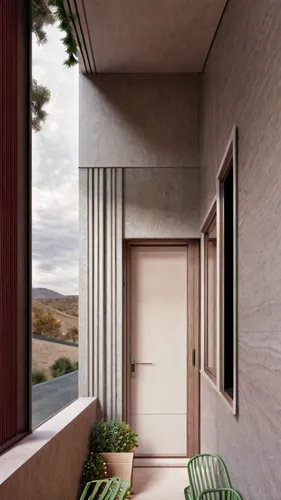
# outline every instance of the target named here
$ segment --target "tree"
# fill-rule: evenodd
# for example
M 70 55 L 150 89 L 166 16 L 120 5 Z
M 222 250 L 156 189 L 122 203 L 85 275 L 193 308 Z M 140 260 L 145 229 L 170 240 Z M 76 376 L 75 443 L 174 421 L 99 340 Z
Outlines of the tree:
M 66 13 L 63 0 L 47 0 L 49 5 L 55 9 L 54 12 L 50 10 L 45 0 L 32 0 L 32 32 L 35 36 L 39 46 L 47 43 L 47 37 L 46 28 L 57 20 L 59 29 L 65 34 L 62 39 L 67 57 L 64 63 L 67 67 L 72 67 L 78 63 L 78 49 L 71 24 L 72 19 L 70 15 Z M 44 106 L 49 102 L 51 95 L 50 91 L 34 79 L 33 78 L 32 83 L 31 111 L 32 117 L 32 128 L 36 132 L 41 130 L 47 116 Z
M 59 337 L 61 332 L 61 321 L 56 319 L 52 312 L 43 313 L 38 309 L 34 309 L 32 316 L 32 332 L 39 335 L 46 336 L 55 337 Z
M 35 35 L 38 45 L 44 44 L 47 42 L 47 38 L 46 29 L 49 25 L 54 25 L 55 19 L 52 13 L 43 0 L 32 0 L 32 33 Z
M 35 36 L 38 45 L 42 45 L 47 43 L 47 38 L 46 29 L 49 25 L 53 25 L 55 21 L 55 18 L 43 0 L 32 0 L 32 32 Z M 44 106 L 49 102 L 51 94 L 48 88 L 39 84 L 34 78 L 32 81 L 31 104 L 32 129 L 36 132 L 40 131 L 48 113 L 44 110 Z
M 67 332 L 67 338 L 72 340 L 73 343 L 77 343 L 78 341 L 78 330 L 77 326 L 72 326 L 74 327 L 69 328 Z

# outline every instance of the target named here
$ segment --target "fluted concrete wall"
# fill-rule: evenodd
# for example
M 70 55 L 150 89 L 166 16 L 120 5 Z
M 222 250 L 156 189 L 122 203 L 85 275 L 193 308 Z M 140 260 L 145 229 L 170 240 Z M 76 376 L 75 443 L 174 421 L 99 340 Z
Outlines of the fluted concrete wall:
M 80 288 L 79 300 L 80 364 L 79 391 L 81 396 L 98 396 L 106 419 L 121 418 L 122 414 L 122 263 L 123 204 L 122 199 L 122 168 L 81 168 L 80 173 Z

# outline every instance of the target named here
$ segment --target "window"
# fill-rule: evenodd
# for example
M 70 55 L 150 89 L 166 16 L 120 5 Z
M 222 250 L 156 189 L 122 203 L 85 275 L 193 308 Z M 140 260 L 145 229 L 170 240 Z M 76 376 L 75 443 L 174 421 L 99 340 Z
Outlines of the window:
M 59 29 L 57 19 L 48 8 L 47 2 L 32 0 L 33 23 L 32 64 L 32 92 L 34 103 L 32 118 L 33 131 L 32 136 L 32 271 L 32 428 L 36 427 L 59 411 L 78 397 L 78 346 L 79 342 L 78 321 L 78 171 L 77 167 L 78 81 L 78 66 L 68 67 L 64 62 L 66 58 L 65 47 L 61 40 L 64 34 Z M 43 28 L 45 35 L 42 43 L 42 31 L 37 31 L 43 16 L 44 21 Z M 40 104 L 43 108 L 43 115 L 35 112 Z
M 29 396 L 29 376 L 28 369 L 30 345 L 29 290 L 30 273 L 29 258 L 30 251 L 29 210 L 30 203 L 29 132 L 29 44 L 30 40 L 28 3 L 24 2 L 12 2 L 8 0 L 1 0 L 0 5 L 0 103 L 0 170 L 1 176 L 0 199 L 0 349 L 0 453 L 30 431 Z
M 203 321 L 203 361 L 204 371 L 213 382 L 216 383 L 217 377 L 217 234 L 216 211 L 216 202 L 215 200 L 208 214 L 206 221 L 203 226 L 202 231 L 203 263 L 202 276 L 203 274 L 203 312 L 204 316 Z
M 236 366 L 237 334 L 237 324 L 236 317 L 237 301 L 236 296 L 237 292 L 236 279 L 237 272 L 236 257 L 236 213 L 237 209 L 236 196 L 236 129 L 234 129 L 221 165 L 218 175 L 219 223 L 219 233 L 220 243 L 219 247 L 220 277 L 220 298 L 219 302 L 220 318 L 221 346 L 221 374 L 220 389 L 225 399 L 229 404 L 233 412 L 236 413 L 236 386 L 237 370 Z

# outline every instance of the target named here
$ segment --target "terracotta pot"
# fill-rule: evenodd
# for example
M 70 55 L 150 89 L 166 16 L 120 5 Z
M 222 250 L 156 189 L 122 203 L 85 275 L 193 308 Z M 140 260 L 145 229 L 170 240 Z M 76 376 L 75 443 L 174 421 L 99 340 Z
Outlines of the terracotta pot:
M 134 455 L 133 451 L 128 453 L 100 453 L 104 458 L 106 462 L 107 470 L 107 477 L 118 477 L 127 480 L 131 489 L 133 482 L 133 465 Z

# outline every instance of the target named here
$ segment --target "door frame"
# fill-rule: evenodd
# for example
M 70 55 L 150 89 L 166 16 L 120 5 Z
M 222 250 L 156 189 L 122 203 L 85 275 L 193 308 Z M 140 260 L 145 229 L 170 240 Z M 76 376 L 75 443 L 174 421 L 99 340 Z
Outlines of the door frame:
M 187 387 L 187 457 L 189 458 L 200 452 L 200 338 L 200 240 L 182 239 L 135 239 L 133 240 L 124 240 L 123 256 L 124 260 L 123 265 L 124 272 L 123 295 L 123 365 L 124 369 L 123 378 L 124 383 L 123 392 L 123 415 L 125 420 L 130 424 L 130 408 L 131 372 L 130 368 L 131 356 L 130 350 L 131 346 L 131 341 L 129 329 L 130 319 L 130 273 L 131 251 L 132 247 L 141 246 L 186 246 L 188 255 L 187 272 L 188 270 L 187 291 L 187 371 L 186 375 L 188 380 Z

